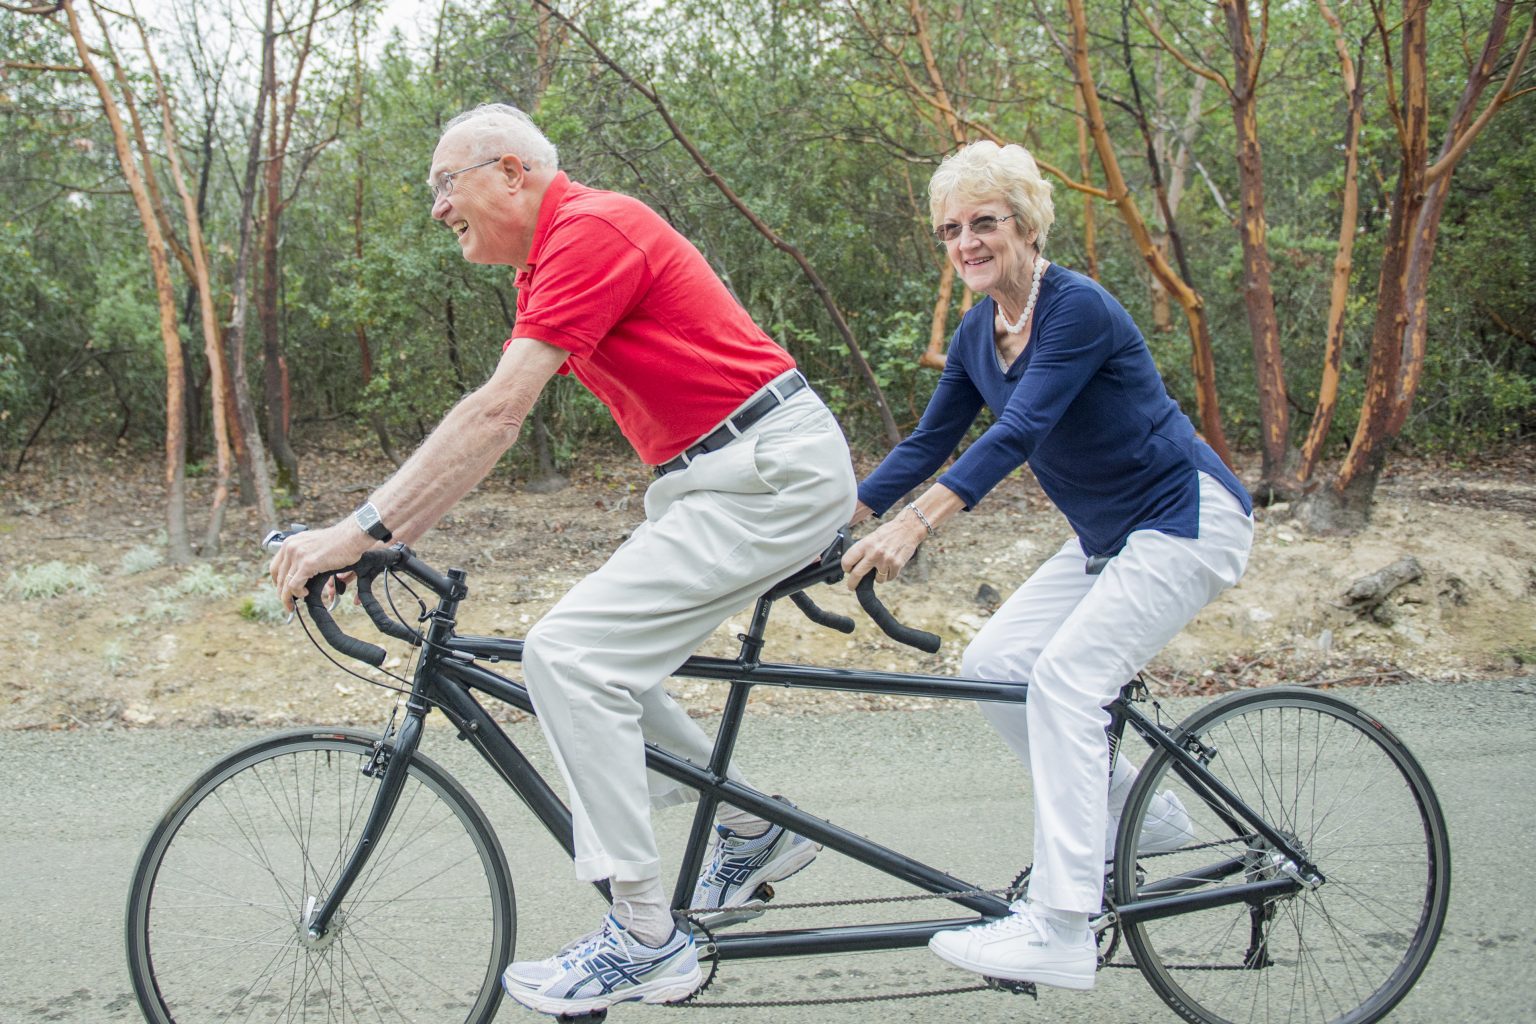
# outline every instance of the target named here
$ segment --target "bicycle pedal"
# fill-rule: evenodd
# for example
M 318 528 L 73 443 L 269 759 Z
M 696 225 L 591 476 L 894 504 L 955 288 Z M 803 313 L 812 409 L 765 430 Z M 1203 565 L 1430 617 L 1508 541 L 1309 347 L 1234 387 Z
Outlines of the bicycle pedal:
M 753 893 L 752 897 L 746 902 L 737 906 L 723 909 L 713 913 L 696 915 L 699 922 L 712 931 L 717 929 L 747 922 L 762 916 L 774 894 L 771 885 L 763 883 Z
M 1038 1000 L 1038 992 L 1035 982 L 1017 981 L 985 976 L 982 978 L 988 988 L 1016 995 L 1027 995 Z
M 563 1024 L 600 1024 L 607 1018 L 607 1009 L 603 1008 L 579 1014 L 559 1014 L 554 1016 L 554 1020 Z

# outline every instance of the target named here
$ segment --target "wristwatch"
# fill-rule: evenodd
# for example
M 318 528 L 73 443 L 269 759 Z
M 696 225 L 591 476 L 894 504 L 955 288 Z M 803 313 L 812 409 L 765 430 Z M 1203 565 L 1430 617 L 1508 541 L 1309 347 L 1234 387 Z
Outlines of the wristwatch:
M 378 511 L 371 501 L 367 501 L 353 513 L 354 521 L 362 530 L 375 539 L 387 543 L 392 540 L 392 532 L 382 524 Z

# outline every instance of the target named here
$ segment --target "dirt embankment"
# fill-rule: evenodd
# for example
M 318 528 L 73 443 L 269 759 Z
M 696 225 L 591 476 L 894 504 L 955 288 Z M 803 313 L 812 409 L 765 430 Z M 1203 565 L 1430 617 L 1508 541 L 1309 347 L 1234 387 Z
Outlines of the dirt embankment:
M 253 512 L 234 508 L 224 531 L 226 554 L 189 569 L 152 564 L 163 520 L 157 470 L 148 460 L 84 450 L 55 450 L 4 480 L 0 502 L 0 577 L 14 617 L 0 644 L 9 671 L 0 691 L 0 729 L 156 726 L 218 722 L 375 722 L 389 703 L 389 694 L 330 665 L 310 645 L 299 625 L 272 622 Z M 1442 679 L 1532 672 L 1536 661 L 1536 455 L 1518 453 L 1472 467 L 1400 462 L 1382 484 L 1373 528 L 1354 536 L 1313 536 L 1281 507 L 1261 510 L 1251 567 L 1242 585 L 1210 606 L 1148 669 L 1155 690 L 1174 693 L 1288 682 L 1329 685 L 1398 675 Z M 549 494 L 495 480 L 468 498 L 418 549 L 432 564 L 467 568 L 473 594 L 461 613 L 463 631 L 516 636 L 617 545 L 640 515 L 646 470 L 621 455 L 578 466 L 571 487 Z M 883 592 L 901 619 L 944 636 L 942 653 L 925 656 L 886 641 L 840 588 L 818 588 L 817 601 L 861 621 L 852 638 L 812 626 L 788 605 L 776 611 L 765 656 L 768 660 L 955 673 L 963 646 L 997 603 L 1066 538 L 1066 525 L 1026 474 L 1007 481 L 976 510 L 947 526 L 926 548 L 923 568 Z M 304 469 L 313 490 L 287 514 L 299 521 L 326 523 L 351 508 L 386 472 L 380 460 L 333 452 L 309 455 Z M 799 713 L 831 708 L 916 708 L 925 701 L 763 688 L 753 700 L 763 712 Z M 1416 560 L 1419 577 L 1392 590 L 1373 610 L 1350 605 L 1351 584 L 1406 557 Z M 719 706 L 725 688 L 711 682 L 677 681 L 674 689 L 699 714 Z M 730 654 L 745 615 L 723 625 L 705 649 Z M 193 521 L 206 516 L 206 480 L 194 481 Z M 342 619 L 352 632 L 366 634 L 367 620 L 357 611 Z M 404 649 L 396 649 L 387 668 L 399 670 Z

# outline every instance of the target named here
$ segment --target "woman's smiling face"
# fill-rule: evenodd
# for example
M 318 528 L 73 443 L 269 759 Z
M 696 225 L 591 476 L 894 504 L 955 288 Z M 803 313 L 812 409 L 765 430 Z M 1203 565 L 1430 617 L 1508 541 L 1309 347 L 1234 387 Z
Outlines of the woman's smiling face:
M 994 198 L 981 201 L 953 201 L 945 205 L 941 222 L 961 225 L 959 237 L 945 243 L 947 254 L 964 284 L 974 292 L 991 295 L 1000 288 L 1012 290 L 1021 286 L 1027 289 L 1033 269 L 1034 246 L 1027 240 L 1026 230 L 1003 198 Z M 982 217 L 1011 218 L 997 224 L 995 231 L 978 236 L 970 227 L 973 222 Z

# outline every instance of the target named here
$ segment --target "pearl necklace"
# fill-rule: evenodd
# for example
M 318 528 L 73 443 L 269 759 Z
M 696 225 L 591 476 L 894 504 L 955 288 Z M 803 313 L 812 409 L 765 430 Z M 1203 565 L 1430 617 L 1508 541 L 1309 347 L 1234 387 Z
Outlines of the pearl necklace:
M 1021 333 L 1029 320 L 1037 300 L 1042 277 L 1048 263 L 1038 254 L 1033 269 L 1031 289 L 1022 314 L 1017 323 L 1010 322 L 1002 310 L 1000 303 L 997 303 L 997 312 L 1006 332 L 1015 335 Z

